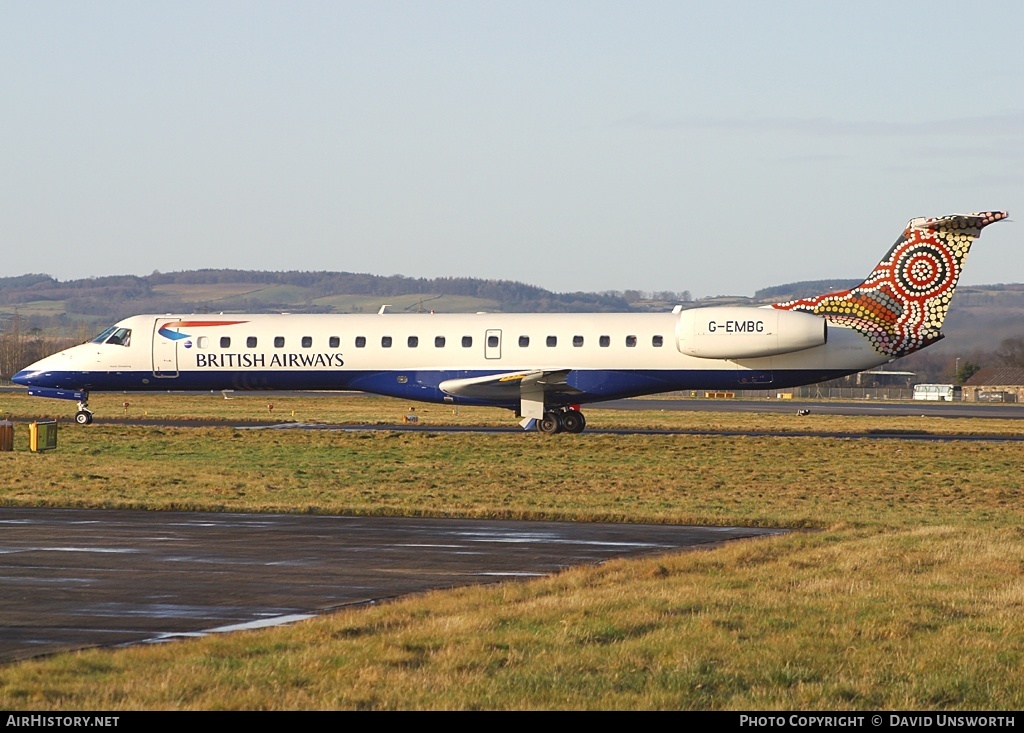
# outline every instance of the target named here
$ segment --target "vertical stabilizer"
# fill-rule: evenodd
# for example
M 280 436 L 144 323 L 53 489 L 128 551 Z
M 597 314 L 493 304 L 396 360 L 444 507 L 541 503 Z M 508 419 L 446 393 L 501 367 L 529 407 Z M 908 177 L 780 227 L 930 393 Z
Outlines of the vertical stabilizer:
M 911 220 L 902 234 L 883 259 L 862 284 L 850 290 L 776 304 L 772 308 L 803 311 L 822 316 L 832 323 L 854 329 L 869 339 L 874 349 L 881 354 L 896 358 L 912 353 L 943 338 L 941 329 L 965 259 L 972 243 L 984 227 L 1007 217 L 1007 212 L 992 211 L 963 215 L 952 215 L 933 219 L 919 218 Z

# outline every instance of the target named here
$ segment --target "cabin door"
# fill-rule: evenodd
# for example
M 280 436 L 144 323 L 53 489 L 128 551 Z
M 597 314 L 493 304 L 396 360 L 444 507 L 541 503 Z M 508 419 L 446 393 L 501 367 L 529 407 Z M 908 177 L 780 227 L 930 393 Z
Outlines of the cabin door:
M 485 336 L 485 359 L 501 359 L 501 329 L 487 329 Z
M 179 376 L 178 367 L 177 351 L 179 344 L 187 343 L 191 346 L 191 341 L 179 333 L 179 329 L 172 324 L 179 323 L 178 319 L 160 318 L 155 320 L 152 342 L 153 376 L 159 378 L 175 378 Z

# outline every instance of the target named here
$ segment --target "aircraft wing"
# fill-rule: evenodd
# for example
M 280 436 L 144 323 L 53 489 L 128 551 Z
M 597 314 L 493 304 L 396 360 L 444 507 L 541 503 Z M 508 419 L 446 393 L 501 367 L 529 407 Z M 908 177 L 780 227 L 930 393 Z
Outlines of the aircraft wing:
M 544 412 L 544 397 L 545 393 L 581 394 L 581 390 L 571 386 L 566 381 L 571 369 L 537 369 L 469 378 L 444 380 L 439 386 L 442 391 L 453 396 L 500 401 L 520 400 L 520 413 L 523 417 L 541 419 Z

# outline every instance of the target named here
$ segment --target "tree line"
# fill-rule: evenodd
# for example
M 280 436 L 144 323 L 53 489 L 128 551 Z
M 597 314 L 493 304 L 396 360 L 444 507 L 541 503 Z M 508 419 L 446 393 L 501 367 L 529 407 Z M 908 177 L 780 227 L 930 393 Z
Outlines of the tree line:
M 964 352 L 925 349 L 903 358 L 894 366 L 897 369 L 915 372 L 915 383 L 949 383 L 962 385 L 982 368 L 1024 368 L 1024 335 L 1002 339 L 998 346 L 992 349 L 975 348 Z
M 85 341 L 88 337 L 84 329 L 80 329 L 76 335 L 48 336 L 38 327 L 25 328 L 21 318 L 15 316 L 3 324 L 4 328 L 0 333 L 0 379 L 7 380 L 14 374 L 30 364 L 60 350 Z

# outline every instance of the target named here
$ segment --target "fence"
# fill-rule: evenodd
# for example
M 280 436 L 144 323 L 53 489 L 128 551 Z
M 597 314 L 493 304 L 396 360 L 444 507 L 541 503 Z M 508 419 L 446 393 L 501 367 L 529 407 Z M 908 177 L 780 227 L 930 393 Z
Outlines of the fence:
M 779 399 L 780 394 L 792 394 L 793 398 L 806 399 L 819 399 L 911 401 L 913 397 L 913 388 L 885 387 L 866 388 L 860 387 L 830 387 L 815 385 L 782 389 L 754 390 L 736 390 L 733 394 L 735 399 Z M 700 390 L 695 392 L 687 391 L 667 393 L 666 396 L 684 398 L 688 397 L 705 398 L 706 390 Z

